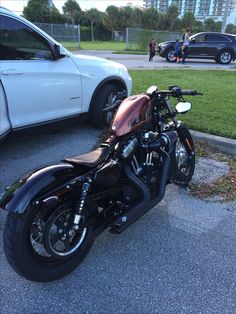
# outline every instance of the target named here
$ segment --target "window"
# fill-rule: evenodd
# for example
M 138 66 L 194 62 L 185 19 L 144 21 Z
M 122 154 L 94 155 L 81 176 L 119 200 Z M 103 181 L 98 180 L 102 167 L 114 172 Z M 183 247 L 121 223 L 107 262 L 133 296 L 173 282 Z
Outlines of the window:
M 1 16 L 0 23 L 0 60 L 37 60 L 41 59 L 46 60 L 53 60 L 52 52 L 46 40 L 42 37 L 36 32 L 32 29 L 26 25 L 12 18 Z
M 220 35 L 211 34 L 213 35 L 209 35 L 208 37 L 208 41 L 215 42 L 220 42 L 218 41 L 222 42 L 226 42 L 230 41 L 225 37 Z
M 203 42 L 208 41 L 208 35 L 204 34 L 201 35 L 197 37 L 196 38 L 196 42 Z

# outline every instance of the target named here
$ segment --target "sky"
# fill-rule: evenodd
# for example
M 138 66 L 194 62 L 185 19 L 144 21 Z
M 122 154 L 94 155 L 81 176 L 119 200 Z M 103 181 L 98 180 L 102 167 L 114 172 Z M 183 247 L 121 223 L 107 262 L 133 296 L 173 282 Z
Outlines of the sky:
M 143 0 L 95 0 L 91 1 L 87 0 L 77 0 L 77 1 L 80 6 L 82 10 L 87 10 L 91 8 L 96 8 L 100 11 L 105 11 L 107 6 L 112 5 L 114 5 L 118 7 L 128 5 L 126 4 L 131 3 L 136 6 L 136 5 L 141 6 L 143 5 Z M 8 9 L 13 11 L 18 14 L 22 14 L 23 9 L 27 4 L 28 0 L 0 0 L 0 5 Z M 58 8 L 61 13 L 62 13 L 62 8 L 66 0 L 53 0 L 54 5 Z

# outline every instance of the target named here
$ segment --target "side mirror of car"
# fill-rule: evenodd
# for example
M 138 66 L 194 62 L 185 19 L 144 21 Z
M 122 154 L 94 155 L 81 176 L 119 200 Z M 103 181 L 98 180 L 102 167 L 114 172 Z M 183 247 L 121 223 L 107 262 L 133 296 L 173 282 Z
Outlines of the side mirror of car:
M 64 55 L 66 54 L 61 53 L 61 46 L 57 44 L 54 44 L 53 51 L 54 56 L 55 60 L 58 60 L 66 56 Z

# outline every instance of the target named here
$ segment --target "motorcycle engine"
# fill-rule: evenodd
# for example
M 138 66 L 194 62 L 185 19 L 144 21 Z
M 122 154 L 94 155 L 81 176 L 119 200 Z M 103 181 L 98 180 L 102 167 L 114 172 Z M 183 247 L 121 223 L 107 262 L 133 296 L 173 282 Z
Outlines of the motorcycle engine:
M 151 193 L 151 194 L 156 192 L 159 184 L 160 178 L 161 162 L 161 158 L 157 152 L 153 150 L 149 151 L 145 149 L 139 148 L 135 154 L 133 154 L 131 161 L 131 167 L 136 176 L 147 186 Z

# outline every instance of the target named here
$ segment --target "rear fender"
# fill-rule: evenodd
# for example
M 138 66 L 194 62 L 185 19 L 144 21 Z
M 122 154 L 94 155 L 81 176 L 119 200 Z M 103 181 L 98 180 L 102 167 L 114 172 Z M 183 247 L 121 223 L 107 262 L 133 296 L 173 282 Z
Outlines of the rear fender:
M 63 194 L 68 193 L 72 182 L 81 175 L 72 165 L 68 164 L 57 164 L 40 169 L 33 172 L 17 181 L 6 189 L 6 192 L 1 196 L 0 201 L 0 207 L 6 211 L 13 212 L 21 214 L 25 212 L 29 206 L 33 204 L 38 204 L 42 200 L 51 196 L 56 196 L 55 199 Z

